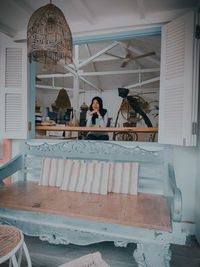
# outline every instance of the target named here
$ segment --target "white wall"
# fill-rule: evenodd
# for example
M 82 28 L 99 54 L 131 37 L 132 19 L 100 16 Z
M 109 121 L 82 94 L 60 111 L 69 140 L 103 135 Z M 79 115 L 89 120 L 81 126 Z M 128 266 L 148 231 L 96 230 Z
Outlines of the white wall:
M 4 158 L 3 157 L 3 139 L 0 139 L 0 159 Z
M 36 92 L 36 99 L 39 103 L 41 107 L 40 110 L 41 112 L 44 117 L 47 116 L 46 111 L 46 107 L 51 107 L 51 105 L 56 99 L 57 95 L 59 91 L 57 90 L 51 90 L 41 89 L 43 90 L 37 89 Z
M 195 214 L 196 227 L 195 231 L 196 237 L 200 245 L 200 204 L 199 206 L 200 202 L 200 176 L 199 178 L 200 170 L 200 164 L 198 164 L 200 161 L 200 148 L 198 145 L 198 152 L 197 163 L 197 167 L 196 184 L 196 196 L 195 201 L 196 205 Z M 199 138 L 200 140 L 200 135 Z M 199 145 L 199 142 L 198 143 Z
M 174 146 L 174 165 L 177 184 L 177 186 L 181 189 L 183 201 L 183 213 L 182 220 L 186 222 L 194 222 L 195 220 L 195 192 L 197 169 L 197 152 L 198 152 L 196 147 L 188 147 Z

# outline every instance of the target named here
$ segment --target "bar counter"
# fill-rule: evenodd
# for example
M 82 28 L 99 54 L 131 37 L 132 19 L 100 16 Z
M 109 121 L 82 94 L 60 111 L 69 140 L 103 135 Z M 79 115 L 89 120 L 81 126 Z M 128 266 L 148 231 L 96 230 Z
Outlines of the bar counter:
M 157 133 L 158 131 L 158 127 L 84 127 L 66 126 L 36 126 L 35 128 L 36 130 L 53 131 L 68 131 L 87 132 L 128 132 L 148 133 Z
M 113 134 L 112 138 L 110 135 L 111 140 L 132 141 L 138 141 L 139 136 L 137 135 L 146 134 L 150 134 L 148 140 L 142 140 L 145 141 L 154 142 L 155 140 L 156 135 L 158 132 L 158 127 L 105 127 L 86 127 L 64 126 L 37 126 L 34 128 L 38 131 L 62 131 L 75 132 L 79 133 L 80 136 L 82 136 L 81 139 L 86 139 L 87 133 L 90 132 L 108 132 L 113 133 Z M 37 140 L 38 139 L 78 139 L 78 135 L 77 138 L 71 135 L 64 137 L 66 136 L 52 136 L 40 135 L 36 135 Z

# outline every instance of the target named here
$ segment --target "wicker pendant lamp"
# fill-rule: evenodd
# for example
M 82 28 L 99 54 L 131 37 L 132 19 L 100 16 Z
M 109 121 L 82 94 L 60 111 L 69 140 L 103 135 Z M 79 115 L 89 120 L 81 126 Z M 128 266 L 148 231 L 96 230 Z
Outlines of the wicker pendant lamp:
M 72 61 L 72 37 L 70 29 L 63 13 L 63 12 L 50 1 L 50 3 L 36 10 L 32 15 L 30 19 L 28 24 L 27 35 L 27 41 L 28 55 L 30 59 L 32 54 L 35 61 L 45 64 L 51 64 L 56 65 L 61 60 L 63 60 L 65 64 L 70 64 Z

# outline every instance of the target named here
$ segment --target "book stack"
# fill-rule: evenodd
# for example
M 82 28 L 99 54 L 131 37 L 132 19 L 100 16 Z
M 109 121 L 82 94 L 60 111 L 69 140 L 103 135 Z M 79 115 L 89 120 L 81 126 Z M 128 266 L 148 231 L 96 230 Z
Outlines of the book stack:
M 41 113 L 37 113 L 36 111 L 35 116 L 35 125 L 41 125 L 42 119 L 42 114 Z

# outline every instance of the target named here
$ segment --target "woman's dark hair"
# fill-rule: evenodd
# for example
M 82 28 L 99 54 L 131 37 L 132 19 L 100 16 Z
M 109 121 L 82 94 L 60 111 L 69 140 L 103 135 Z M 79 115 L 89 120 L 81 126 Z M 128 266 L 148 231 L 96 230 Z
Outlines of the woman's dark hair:
M 103 108 L 103 102 L 101 98 L 97 96 L 93 98 L 91 104 L 89 108 L 91 112 L 92 110 L 93 112 L 93 108 L 92 105 L 94 101 L 94 100 L 98 100 L 97 101 L 99 104 L 99 112 L 103 118 L 105 114 L 106 114 L 107 110 Z M 98 117 L 97 113 L 95 113 L 94 115 L 93 113 L 92 120 L 92 124 L 95 124 L 96 117 L 97 119 Z

